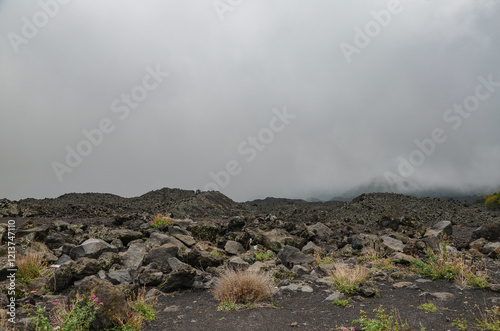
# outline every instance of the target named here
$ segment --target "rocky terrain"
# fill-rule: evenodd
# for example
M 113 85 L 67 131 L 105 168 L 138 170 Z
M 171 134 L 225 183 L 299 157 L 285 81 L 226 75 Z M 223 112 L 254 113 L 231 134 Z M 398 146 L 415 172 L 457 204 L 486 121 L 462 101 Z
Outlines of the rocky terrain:
M 5 309 L 9 303 L 8 220 L 15 220 L 17 257 L 32 252 L 39 252 L 50 268 L 44 275 L 28 283 L 16 282 L 16 329 L 23 330 L 32 327 L 26 309 L 42 304 L 49 310 L 53 302 L 67 303 L 78 293 L 89 293 L 92 289 L 104 304 L 92 326 L 96 329 L 111 327 L 114 314 L 127 314 L 126 297 L 139 288 L 146 287 L 148 297 L 156 298 L 156 319 L 145 325 L 144 330 L 287 330 L 292 327 L 314 330 L 338 330 L 362 327 L 353 323 L 362 310 L 374 317 L 373 309 L 383 305 L 389 313 L 395 307 L 402 320 L 408 322 L 413 330 L 459 330 L 458 319 L 470 321 L 467 330 L 482 330 L 474 324 L 500 301 L 500 279 L 498 259 L 500 255 L 500 214 L 466 202 L 380 193 L 362 195 L 349 202 L 313 202 L 274 198 L 238 203 L 217 192 L 199 192 L 174 189 L 161 189 L 131 199 L 109 194 L 67 194 L 55 199 L 0 200 L 0 277 L 2 292 L 0 299 Z M 276 292 L 270 305 L 227 311 L 216 310 L 219 304 L 210 292 L 218 275 L 227 267 L 269 272 L 273 278 Z M 449 260 L 460 261 L 470 271 L 474 282 L 449 273 L 442 277 L 427 276 L 415 268 L 415 258 L 430 264 L 429 249 L 452 256 Z M 371 273 L 355 292 L 343 293 L 331 276 L 336 269 L 361 266 Z M 166 215 L 171 223 L 153 227 L 152 221 L 156 214 Z M 437 306 L 437 312 L 427 312 L 417 308 L 426 302 Z M 479 287 L 475 277 L 488 280 Z M 339 307 L 338 302 L 346 302 L 349 307 Z

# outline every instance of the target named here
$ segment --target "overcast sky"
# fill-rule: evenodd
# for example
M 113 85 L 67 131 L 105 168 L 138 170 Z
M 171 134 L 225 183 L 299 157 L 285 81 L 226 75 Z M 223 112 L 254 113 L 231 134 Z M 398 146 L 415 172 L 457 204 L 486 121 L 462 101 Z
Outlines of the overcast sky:
M 500 187 L 500 1 L 490 0 L 337 1 L 259 0 L 134 0 L 0 0 L 0 198 L 55 197 L 68 192 L 104 192 L 133 197 L 164 186 L 188 189 L 217 189 L 237 201 L 274 196 L 303 198 L 333 196 L 377 178 L 388 178 L 394 187 L 401 178 L 425 188 L 437 186 L 466 189 L 485 186 Z

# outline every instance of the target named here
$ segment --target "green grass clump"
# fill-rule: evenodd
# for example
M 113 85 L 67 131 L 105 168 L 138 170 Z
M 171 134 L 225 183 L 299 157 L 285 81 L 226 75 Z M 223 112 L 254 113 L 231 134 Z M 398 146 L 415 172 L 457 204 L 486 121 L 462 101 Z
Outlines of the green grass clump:
M 229 300 L 222 300 L 217 307 L 217 311 L 224 311 L 237 310 L 239 309 L 241 305 L 239 305 Z
M 145 289 L 142 289 L 132 298 L 127 299 L 128 305 L 132 308 L 133 312 L 124 318 L 117 316 L 116 319 L 117 326 L 112 330 L 117 331 L 141 331 L 145 321 L 153 321 L 155 318 L 156 311 L 153 306 L 156 304 L 156 300 L 147 300 L 145 295 L 146 291 Z
M 158 229 L 164 226 L 172 226 L 173 224 L 173 220 L 170 218 L 166 216 L 160 214 L 156 214 L 158 215 L 155 215 L 151 223 L 151 226 L 156 229 Z
M 421 305 L 417 308 L 423 310 L 427 313 L 432 312 L 437 312 L 437 307 L 432 303 L 425 303 Z
M 104 307 L 104 303 L 100 301 L 98 297 L 94 295 L 86 299 L 77 294 L 76 298 L 68 305 L 57 302 L 51 303 L 54 307 L 50 313 L 50 319 L 43 305 L 37 305 L 35 310 L 27 306 L 26 307 L 34 327 L 36 331 L 49 331 L 53 330 L 68 331 L 85 331 L 89 330 L 98 310 Z M 152 321 L 155 317 L 155 311 L 154 306 L 157 301 L 147 301 L 145 297 L 145 290 L 141 290 L 133 299 L 128 299 L 127 303 L 132 309 L 130 314 L 124 317 L 120 316 L 114 316 L 114 320 L 115 326 L 110 330 L 117 331 L 141 331 L 145 321 Z
M 451 325 L 457 327 L 459 331 L 467 331 L 468 329 L 468 323 L 467 319 L 463 318 L 455 318 L 452 323 Z
M 490 309 L 486 309 L 486 313 L 481 313 L 481 318 L 477 318 L 476 321 L 475 326 L 481 328 L 483 329 L 481 330 L 494 331 L 500 331 L 500 309 L 498 306 L 494 306 Z
M 338 298 L 333 301 L 334 304 L 340 307 L 350 307 L 351 298 L 345 299 L 340 299 Z
M 410 259 L 411 270 L 418 273 L 421 277 L 429 277 L 435 279 L 446 279 L 450 281 L 456 280 L 463 285 L 468 285 L 483 288 L 487 287 L 488 283 L 488 277 L 485 272 L 481 273 L 477 272 L 477 267 L 468 262 L 461 256 L 451 254 L 447 247 L 447 243 L 443 241 L 440 245 L 438 250 L 427 249 L 426 253 L 427 257 L 427 261 L 424 261 L 417 257 Z
M 273 252 L 269 250 L 267 251 L 258 250 L 256 251 L 255 252 L 255 259 L 258 261 L 266 261 L 270 259 L 274 256 L 274 254 Z
M 398 322 L 397 314 L 394 312 L 390 313 L 386 313 L 384 308 L 381 306 L 374 310 L 376 314 L 375 318 L 368 318 L 366 311 L 360 311 L 361 316 L 357 319 L 352 322 L 355 324 L 359 324 L 362 331 L 410 331 L 412 330 L 407 323 L 402 323 Z

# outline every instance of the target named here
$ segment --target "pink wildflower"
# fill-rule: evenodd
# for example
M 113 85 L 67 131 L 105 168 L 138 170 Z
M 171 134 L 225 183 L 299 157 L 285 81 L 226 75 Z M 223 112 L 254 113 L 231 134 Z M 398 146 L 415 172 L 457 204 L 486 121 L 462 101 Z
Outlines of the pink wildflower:
M 104 305 L 103 302 L 99 302 L 99 305 Z

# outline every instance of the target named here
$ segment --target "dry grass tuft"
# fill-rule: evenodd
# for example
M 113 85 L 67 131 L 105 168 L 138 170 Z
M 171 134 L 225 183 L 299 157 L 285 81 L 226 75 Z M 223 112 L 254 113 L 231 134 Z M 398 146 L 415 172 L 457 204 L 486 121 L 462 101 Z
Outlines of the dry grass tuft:
M 338 265 L 330 274 L 334 283 L 339 291 L 343 293 L 354 293 L 359 291 L 359 286 L 366 281 L 369 275 L 369 271 L 366 267 L 359 265 L 352 267 L 345 265 Z
M 212 292 L 215 298 L 222 303 L 223 302 L 229 302 L 235 304 L 255 304 L 271 298 L 273 294 L 272 279 L 269 274 L 261 272 L 257 272 L 245 270 L 239 270 L 225 269 L 215 281 L 215 286 Z
M 29 284 L 34 280 L 41 277 L 43 272 L 47 267 L 47 263 L 43 259 L 42 255 L 38 253 L 32 253 L 30 252 L 24 255 L 19 254 L 16 261 L 18 269 L 16 277 L 20 281 L 24 283 Z

